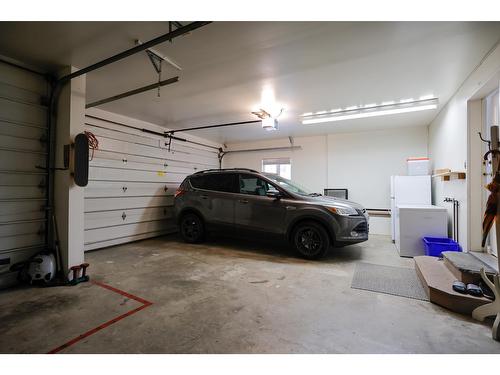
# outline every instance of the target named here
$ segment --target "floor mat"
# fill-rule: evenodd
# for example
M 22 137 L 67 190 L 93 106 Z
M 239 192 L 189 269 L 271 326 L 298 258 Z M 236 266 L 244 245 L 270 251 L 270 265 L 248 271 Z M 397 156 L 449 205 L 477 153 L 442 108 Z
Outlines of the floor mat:
M 416 273 L 415 269 L 389 266 L 366 263 L 357 263 L 352 282 L 351 288 L 371 291 L 399 296 L 421 300 L 430 301 Z

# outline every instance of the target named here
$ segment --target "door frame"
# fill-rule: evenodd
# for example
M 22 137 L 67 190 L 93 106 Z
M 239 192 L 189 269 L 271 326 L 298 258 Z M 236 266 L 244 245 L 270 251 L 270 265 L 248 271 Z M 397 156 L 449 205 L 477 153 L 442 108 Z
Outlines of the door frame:
M 482 220 L 483 214 L 482 210 L 483 192 L 483 177 L 484 167 L 482 163 L 483 159 L 483 144 L 477 133 L 483 130 L 484 114 L 484 108 L 483 99 L 494 91 L 500 88 L 500 71 L 498 71 L 467 100 L 467 180 L 467 250 L 474 251 L 485 252 L 481 246 L 482 232 Z

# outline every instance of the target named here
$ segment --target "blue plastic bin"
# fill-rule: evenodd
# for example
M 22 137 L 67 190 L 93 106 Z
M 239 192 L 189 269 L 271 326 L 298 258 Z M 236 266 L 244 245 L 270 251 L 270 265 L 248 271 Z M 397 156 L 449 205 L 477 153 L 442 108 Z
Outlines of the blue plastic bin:
M 440 257 L 442 252 L 447 251 L 453 251 L 460 252 L 461 250 L 460 245 L 455 241 L 451 239 L 447 238 L 423 237 L 423 239 L 425 250 L 425 254 L 429 256 Z

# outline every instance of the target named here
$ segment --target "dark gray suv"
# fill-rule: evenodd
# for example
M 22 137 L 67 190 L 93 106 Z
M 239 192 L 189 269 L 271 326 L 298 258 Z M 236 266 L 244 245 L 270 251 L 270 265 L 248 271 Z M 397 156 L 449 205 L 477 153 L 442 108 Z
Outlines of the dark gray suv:
M 353 202 L 309 192 L 291 181 L 274 174 L 260 173 L 254 170 L 243 169 L 222 169 L 201 171 L 186 177 L 175 194 L 174 205 L 176 218 L 185 241 L 191 243 L 201 242 L 207 232 L 223 232 L 240 236 L 248 235 L 286 240 L 290 242 L 301 256 L 310 259 L 317 259 L 325 255 L 330 246 L 342 246 L 362 242 L 368 239 L 368 215 L 362 206 Z

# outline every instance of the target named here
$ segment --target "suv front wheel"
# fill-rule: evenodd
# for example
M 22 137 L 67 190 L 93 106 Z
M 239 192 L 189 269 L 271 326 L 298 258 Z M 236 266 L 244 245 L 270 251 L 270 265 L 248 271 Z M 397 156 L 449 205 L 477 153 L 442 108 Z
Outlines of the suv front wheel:
M 202 219 L 197 215 L 193 213 L 187 213 L 182 216 L 180 222 L 180 231 L 183 238 L 185 242 L 192 243 L 198 243 L 203 241 L 204 237 L 204 225 Z
M 328 250 L 330 245 L 330 240 L 327 232 L 321 225 L 311 221 L 311 222 L 308 221 L 300 224 L 295 228 L 292 234 L 292 243 L 298 253 L 304 258 L 313 260 L 318 259 L 324 256 Z

